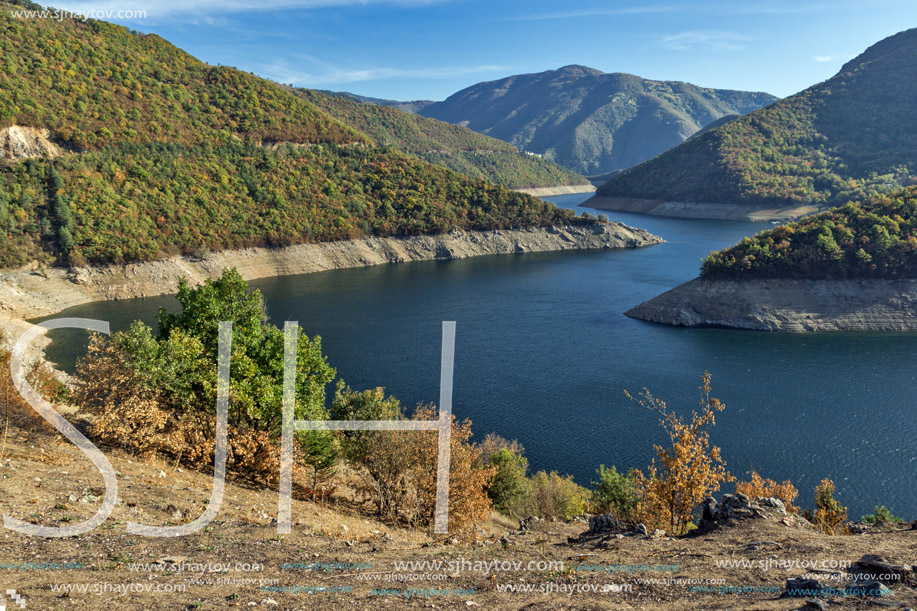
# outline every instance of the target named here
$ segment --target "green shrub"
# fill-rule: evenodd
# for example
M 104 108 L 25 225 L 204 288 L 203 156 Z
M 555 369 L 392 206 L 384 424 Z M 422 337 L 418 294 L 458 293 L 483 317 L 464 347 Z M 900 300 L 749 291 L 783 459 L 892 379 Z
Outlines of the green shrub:
M 504 448 L 490 455 L 489 464 L 496 468 L 496 473 L 488 489 L 488 494 L 497 510 L 513 517 L 521 517 L 531 496 L 531 485 L 526 476 L 528 462 L 526 458 L 520 454 Z
M 570 520 L 574 517 L 584 513 L 589 496 L 589 491 L 575 483 L 571 475 L 561 476 L 555 471 L 548 472 L 538 471 L 531 479 L 532 494 L 531 499 L 531 506 L 532 514 L 544 518 L 558 518 L 564 520 Z
M 612 513 L 618 520 L 633 521 L 639 498 L 635 481 L 634 470 L 630 469 L 626 474 L 618 472 L 613 465 L 606 469 L 605 465 L 600 465 L 596 472 L 599 477 L 599 481 L 593 482 L 592 501 L 596 511 L 602 513 Z
M 862 516 L 861 521 L 868 524 L 891 523 L 898 523 L 903 522 L 903 519 L 893 515 L 887 507 L 883 506 L 875 506 L 875 514 L 869 514 Z

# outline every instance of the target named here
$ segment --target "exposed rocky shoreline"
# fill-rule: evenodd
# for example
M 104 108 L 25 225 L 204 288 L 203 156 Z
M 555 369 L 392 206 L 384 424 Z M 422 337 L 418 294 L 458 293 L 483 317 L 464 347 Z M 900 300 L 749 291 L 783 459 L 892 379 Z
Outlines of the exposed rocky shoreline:
M 596 195 L 579 205 L 604 210 L 647 214 L 655 216 L 682 218 L 749 221 L 790 221 L 817 211 L 816 207 L 807 205 L 771 206 L 766 207 L 750 205 L 696 202 L 678 202 L 622 197 L 605 197 Z
M 454 231 L 447 234 L 384 238 L 371 238 L 315 244 L 304 244 L 275 249 L 259 248 L 215 252 L 203 257 L 182 256 L 156 261 L 98 267 L 31 269 L 0 271 L 0 331 L 13 338 L 27 326 L 23 319 L 53 314 L 70 307 L 94 301 L 145 297 L 174 293 L 182 277 L 196 283 L 217 276 L 226 268 L 235 267 L 246 280 L 407 261 L 456 259 L 483 255 L 584 249 L 633 248 L 662 243 L 662 239 L 644 230 L 617 223 L 604 224 L 470 232 Z
M 660 295 L 626 312 L 627 316 L 647 321 L 678 326 L 717 326 L 744 329 L 794 332 L 851 330 L 874 331 L 917 331 L 917 280 L 803 280 L 769 279 L 735 281 L 705 280 L 698 278 Z
M 516 191 L 539 197 L 546 197 L 558 195 L 585 193 L 594 192 L 597 188 L 590 183 L 578 185 L 565 185 L 546 187 L 526 188 L 514 189 Z

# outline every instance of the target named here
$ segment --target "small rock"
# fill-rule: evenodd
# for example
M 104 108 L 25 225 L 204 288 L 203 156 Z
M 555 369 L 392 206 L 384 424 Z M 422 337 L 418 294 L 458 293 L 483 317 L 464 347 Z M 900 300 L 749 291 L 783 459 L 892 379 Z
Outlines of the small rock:
M 662 529 L 655 529 L 651 535 L 650 536 L 655 539 L 665 537 L 666 533 L 666 531 Z
M 183 556 L 167 556 L 156 560 L 153 564 L 168 565 L 176 565 L 184 563 L 188 558 Z
M 261 604 L 264 605 L 274 606 L 278 606 L 279 604 L 278 602 L 270 598 L 266 598 L 261 601 Z
M 821 600 L 813 599 L 807 599 L 806 603 L 804 608 L 809 609 L 817 609 L 821 611 L 825 611 L 828 606 L 826 602 Z

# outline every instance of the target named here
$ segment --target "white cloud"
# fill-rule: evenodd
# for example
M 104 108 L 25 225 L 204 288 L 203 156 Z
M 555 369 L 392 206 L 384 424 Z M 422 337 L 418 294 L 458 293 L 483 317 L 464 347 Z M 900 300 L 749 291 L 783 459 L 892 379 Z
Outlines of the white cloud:
M 524 15 L 512 18 L 512 20 L 551 20 L 570 19 L 607 16 L 619 16 L 643 14 L 658 13 L 666 13 L 686 10 L 686 7 L 668 6 L 640 6 L 631 8 L 600 8 L 564 11 L 529 15 Z
M 286 59 L 257 67 L 256 72 L 278 82 L 307 87 L 321 87 L 332 85 L 399 78 L 406 79 L 443 79 L 491 72 L 506 71 L 505 67 L 494 65 L 451 66 L 418 68 L 364 67 L 347 68 L 334 66 L 311 56 L 298 56 L 305 63 L 313 64 L 312 68 L 291 65 Z
M 663 36 L 661 41 L 664 46 L 670 49 L 683 51 L 697 49 L 717 51 L 738 50 L 744 48 L 743 43 L 753 39 L 737 33 L 729 32 L 717 32 L 689 31 L 671 35 Z
M 834 60 L 836 56 L 832 55 L 824 55 L 820 56 L 815 56 L 813 59 L 817 62 L 829 62 Z

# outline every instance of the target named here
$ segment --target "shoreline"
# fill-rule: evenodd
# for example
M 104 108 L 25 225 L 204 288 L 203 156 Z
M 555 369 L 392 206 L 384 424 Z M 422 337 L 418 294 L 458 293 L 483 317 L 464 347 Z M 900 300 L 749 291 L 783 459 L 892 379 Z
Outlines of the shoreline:
M 25 319 L 51 315 L 71 307 L 91 302 L 157 296 L 176 292 L 180 278 L 196 283 L 219 276 L 223 269 L 234 267 L 247 280 L 384 264 L 428 260 L 445 260 L 497 254 L 619 248 L 635 248 L 662 243 L 662 239 L 644 230 L 617 223 L 603 225 L 571 225 L 508 230 L 472 231 L 454 231 L 447 234 L 364 239 L 299 245 L 277 248 L 253 248 L 213 252 L 204 257 L 180 256 L 154 261 L 115 265 L 43 270 L 27 269 L 0 271 L 0 330 L 10 342 L 31 326 Z
M 596 188 L 593 184 L 582 184 L 580 185 L 563 185 L 547 187 L 526 188 L 514 189 L 515 191 L 538 197 L 547 197 L 551 196 L 562 195 L 587 193 L 595 192 Z
M 917 280 L 883 280 L 879 279 L 833 280 L 756 279 L 743 281 L 729 280 L 706 280 L 697 278 L 651 299 L 625 312 L 627 316 L 649 322 L 686 327 L 718 327 L 764 331 L 791 332 L 841 331 L 917 331 Z
M 790 221 L 817 212 L 817 207 L 809 205 L 769 206 L 713 203 L 701 202 L 677 202 L 624 197 L 606 197 L 596 195 L 580 204 L 580 206 L 612 211 L 635 213 L 677 218 L 748 221 L 760 222 L 777 221 Z

